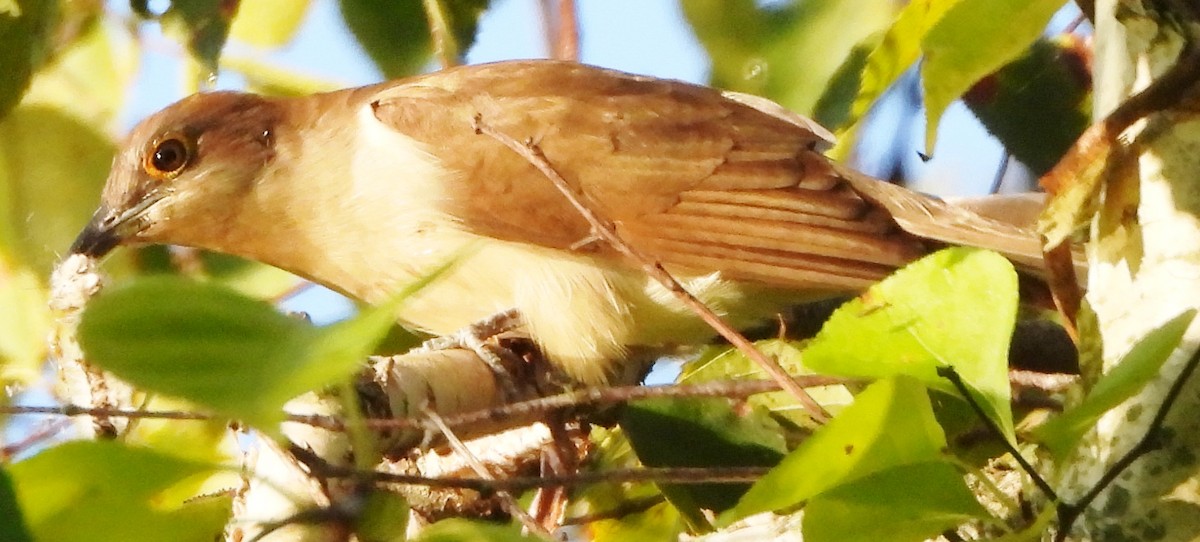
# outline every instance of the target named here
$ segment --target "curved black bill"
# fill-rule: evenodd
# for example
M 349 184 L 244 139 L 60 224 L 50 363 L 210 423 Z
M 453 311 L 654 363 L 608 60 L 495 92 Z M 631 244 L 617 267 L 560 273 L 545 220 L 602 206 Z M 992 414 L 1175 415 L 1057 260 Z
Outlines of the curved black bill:
M 121 241 L 121 237 L 112 224 L 105 224 L 108 213 L 107 209 L 102 207 L 93 216 L 89 222 L 76 238 L 69 251 L 72 254 L 80 254 L 95 258 L 104 256 L 117 246 Z

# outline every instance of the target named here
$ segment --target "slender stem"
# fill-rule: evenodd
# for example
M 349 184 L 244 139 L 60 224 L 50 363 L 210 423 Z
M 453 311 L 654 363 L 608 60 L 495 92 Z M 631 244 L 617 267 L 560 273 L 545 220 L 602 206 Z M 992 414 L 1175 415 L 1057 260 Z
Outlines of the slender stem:
M 777 382 L 766 380 L 737 381 L 729 380 L 718 380 L 697 384 L 650 386 L 631 386 L 608 388 L 590 388 L 446 416 L 443 420 L 447 426 L 454 427 L 487 421 L 514 417 L 533 412 L 543 412 L 592 404 L 611 404 L 656 397 L 715 397 L 740 398 L 762 393 L 779 391 L 781 387 Z M 83 416 L 102 416 L 133 419 L 213 420 L 218 417 L 211 414 L 192 411 L 144 410 L 70 405 L 54 406 L 11 405 L 0 407 L 0 415 L 45 415 L 70 417 Z M 367 418 L 362 421 L 367 428 L 375 430 L 426 429 L 430 425 L 419 418 Z M 289 414 L 286 421 L 337 431 L 346 429 L 346 421 L 339 417 L 323 415 Z M 813 387 L 858 383 L 862 380 L 816 375 L 802 375 L 794 378 L 802 387 Z
M 458 64 L 458 45 L 440 0 L 423 0 L 423 5 L 429 25 L 430 33 L 434 46 L 434 53 L 440 64 L 444 68 L 452 67 Z
M 427 406 L 423 413 L 437 428 L 447 440 L 452 450 L 462 458 L 476 475 L 484 480 L 493 481 L 497 479 L 478 458 L 457 436 L 449 426 L 444 423 L 439 415 Z M 548 540 L 553 540 L 551 533 L 546 529 L 540 523 L 521 507 L 516 498 L 509 490 L 497 490 L 497 494 L 500 498 L 505 510 L 520 521 L 526 530 Z
M 1059 498 L 1055 491 L 1024 457 L 1009 440 L 1005 434 L 987 414 L 955 369 L 949 366 L 938 367 L 938 374 L 952 383 L 975 413 L 990 431 L 999 438 L 1005 448 L 1031 479 L 1036 486 L 1051 500 L 1057 502 Z
M 288 449 L 316 475 L 325 478 L 351 478 L 368 479 L 378 484 L 394 484 L 415 485 L 431 487 L 468 489 L 480 492 L 501 491 L 518 491 L 546 487 L 574 487 L 598 483 L 619 484 L 635 482 L 651 482 L 659 484 L 684 485 L 717 484 L 743 484 L 755 482 L 769 471 L 770 467 L 672 467 L 605 470 L 601 472 L 583 472 L 550 476 L 521 476 L 501 478 L 479 477 L 472 478 L 458 477 L 434 477 L 375 471 L 363 472 L 353 468 L 331 464 L 311 451 L 298 446 L 293 446 Z
M 554 33 L 555 37 L 553 45 L 553 58 L 561 60 L 571 60 L 578 61 L 580 57 L 578 14 L 575 0 L 559 0 L 557 14 L 557 28 Z
M 1126 470 L 1140 457 L 1161 447 L 1161 431 L 1167 416 L 1187 382 L 1200 364 L 1200 350 L 1197 350 L 1189 359 L 1165 395 L 1163 400 L 1141 439 L 1131 448 L 1102 475 L 1088 492 L 1076 502 L 1071 504 L 1064 503 L 1059 506 L 1060 529 L 1056 540 L 1064 540 L 1074 523 L 1082 513 L 1116 478 Z

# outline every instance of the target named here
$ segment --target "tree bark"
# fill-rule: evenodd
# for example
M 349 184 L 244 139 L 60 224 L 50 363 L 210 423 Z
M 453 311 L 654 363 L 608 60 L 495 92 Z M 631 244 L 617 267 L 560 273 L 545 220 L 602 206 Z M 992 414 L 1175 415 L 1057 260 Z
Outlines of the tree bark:
M 1187 309 L 1200 307 L 1200 184 L 1200 121 L 1176 108 L 1157 112 L 1137 122 L 1124 134 L 1138 150 L 1129 167 L 1115 168 L 1119 173 L 1102 181 L 1099 209 L 1092 222 L 1088 256 L 1090 265 L 1087 300 L 1095 320 L 1083 315 L 1082 366 L 1089 382 L 1110 371 L 1130 348 L 1150 330 Z M 1172 408 L 1161 435 L 1162 447 L 1141 457 L 1095 500 L 1070 532 L 1070 540 L 1192 540 L 1200 535 L 1197 453 L 1200 448 L 1200 379 L 1188 383 Z M 1168 0 L 1098 0 L 1095 4 L 1095 118 L 1102 118 L 1130 96 L 1173 67 L 1188 42 L 1200 36 L 1193 6 Z M 1144 437 L 1166 394 L 1200 343 L 1200 325 L 1194 323 L 1157 378 L 1131 400 L 1106 414 L 1059 473 L 1060 496 L 1072 503 L 1091 488 L 1110 466 Z

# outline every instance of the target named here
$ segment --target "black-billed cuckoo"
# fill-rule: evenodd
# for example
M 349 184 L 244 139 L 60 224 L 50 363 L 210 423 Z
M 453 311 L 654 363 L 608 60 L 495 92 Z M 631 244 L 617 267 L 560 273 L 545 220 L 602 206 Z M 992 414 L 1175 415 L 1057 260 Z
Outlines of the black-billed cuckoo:
M 960 244 L 994 249 L 1027 266 L 1035 266 L 1042 255 L 1034 233 L 858 173 L 821 155 L 827 136 L 819 126 L 768 101 L 694 85 L 555 61 L 515 61 L 450 69 L 405 80 L 297 98 L 270 98 L 231 91 L 193 95 L 146 119 L 132 131 L 113 164 L 98 210 L 71 250 L 97 258 L 122 243 L 165 243 L 210 249 L 268 263 L 367 302 L 379 302 L 473 243 L 479 248 L 405 306 L 399 318 L 433 333 L 449 333 L 500 311 L 517 308 L 537 343 L 569 374 L 585 382 L 600 383 L 626 347 L 703 340 L 714 333 L 660 285 L 610 247 L 595 241 L 590 225 L 532 162 L 476 128 L 481 123 L 518 141 L 531 141 L 575 190 L 633 248 L 664 264 L 690 291 L 737 326 L 758 322 L 793 303 L 860 290 L 940 244 Z

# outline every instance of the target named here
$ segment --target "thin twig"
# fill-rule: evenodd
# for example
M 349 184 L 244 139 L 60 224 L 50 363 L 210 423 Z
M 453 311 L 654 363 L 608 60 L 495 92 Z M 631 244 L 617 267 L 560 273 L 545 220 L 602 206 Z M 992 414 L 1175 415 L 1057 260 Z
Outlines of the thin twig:
M 0 461 L 7 463 L 15 456 L 20 454 L 26 450 L 38 445 L 44 441 L 53 437 L 71 425 L 71 421 L 67 419 L 58 419 L 44 422 L 35 430 L 18 441 L 0 448 Z
M 1161 431 L 1166 418 L 1185 385 L 1200 363 L 1200 350 L 1197 350 L 1189 359 L 1165 395 L 1161 404 L 1147 428 L 1143 437 L 1104 473 L 1087 493 L 1073 504 L 1060 503 L 1058 509 L 1060 529 L 1056 536 L 1056 541 L 1064 540 L 1075 522 L 1082 513 L 1111 483 L 1140 457 L 1161 447 Z
M 146 418 L 155 419 L 206 420 L 214 419 L 213 415 L 189 411 L 162 411 L 126 409 L 103 407 L 87 407 L 69 404 L 60 406 L 36 406 L 22 405 L 0 406 L 0 414 L 9 415 L 56 415 L 69 417 L 84 416 L 102 416 L 132 419 Z
M 1196 81 L 1200 79 L 1200 46 L 1189 42 L 1171 69 L 1154 80 L 1144 89 L 1126 99 L 1102 120 L 1089 126 L 1054 167 L 1039 179 L 1039 185 L 1052 195 L 1052 199 L 1067 191 L 1067 187 L 1088 176 L 1081 174 L 1091 168 L 1099 159 L 1104 161 L 1104 172 L 1112 171 L 1120 161 L 1118 137 L 1137 121 L 1152 114 L 1179 106 L 1184 101 L 1197 99 Z M 1071 325 L 1066 328 L 1074 336 L 1074 323 L 1082 298 L 1071 251 L 1064 241 L 1054 246 L 1045 247 L 1043 256 L 1048 276 L 1047 282 L 1057 307 Z M 1043 237 L 1043 245 L 1049 242 Z
M 294 445 L 290 450 L 301 461 L 310 468 L 314 475 L 324 478 L 345 478 L 369 480 L 377 484 L 397 484 L 456 489 L 468 489 L 483 493 L 498 491 L 521 491 L 545 487 L 573 487 L 601 483 L 620 484 L 634 482 L 652 482 L 658 484 L 687 485 L 710 484 L 740 484 L 753 483 L 769 471 L 770 467 L 677 467 L 622 469 L 594 472 L 586 472 L 547 476 L 521 476 L 501 478 L 434 477 L 377 471 L 363 472 L 351 467 L 331 464 L 311 451 Z
M 552 476 L 530 477 L 517 477 L 500 480 L 474 480 L 478 486 L 492 489 L 503 488 L 518 490 L 550 486 L 576 486 L 599 483 L 652 482 L 659 484 L 684 485 L 715 484 L 743 484 L 755 482 L 769 471 L 770 467 L 719 467 L 711 468 L 689 467 L 624 469 L 596 472 Z
M 434 52 L 442 68 L 457 66 L 459 53 L 457 41 L 453 33 L 440 0 L 423 0 L 423 5 L 429 26 L 430 33 L 434 46 Z
M 956 370 L 950 366 L 944 366 L 937 369 L 938 375 L 950 381 L 979 418 L 993 434 L 999 438 L 1005 448 L 1040 490 L 1051 500 L 1057 502 L 1059 499 L 1056 493 L 1049 484 L 1020 453 L 977 401 Z
M 1002 186 L 1005 177 L 1009 169 L 1011 162 L 1011 154 L 1006 150 L 1002 150 L 1000 162 L 991 184 L 987 193 L 990 194 L 998 194 Z
M 554 31 L 553 58 L 561 60 L 569 60 L 578 61 L 580 57 L 578 15 L 576 3 L 574 0 L 559 0 L 557 12 L 557 27 Z
M 477 337 L 493 337 L 514 329 L 522 323 L 520 313 L 515 309 L 509 309 L 490 316 L 472 324 L 464 332 Z M 427 352 L 459 348 L 469 348 L 460 333 L 453 333 L 449 335 L 436 336 L 424 342 L 412 351 L 415 353 Z
M 612 404 L 651 398 L 672 397 L 711 397 L 742 398 L 758 394 L 781 391 L 781 387 L 777 382 L 769 380 L 719 380 L 698 384 L 647 386 L 631 386 L 607 388 L 591 388 L 494 407 L 470 411 L 443 417 L 443 423 L 451 428 L 494 420 L 501 420 L 530 414 L 589 405 Z M 83 416 L 103 416 L 134 419 L 167 419 L 204 421 L 218 419 L 214 414 L 191 411 L 118 409 L 101 407 L 86 407 L 75 405 L 49 406 L 10 405 L 0 407 L 0 415 L 49 415 L 70 417 Z M 368 418 L 364 420 L 365 426 L 371 430 L 430 429 L 430 424 L 425 419 L 401 417 L 397 418 Z M 288 414 L 285 420 L 333 431 L 345 430 L 345 421 L 338 416 L 299 414 Z M 794 378 L 800 386 L 809 387 L 861 383 L 862 380 L 818 375 L 803 375 Z
M 651 277 L 656 280 L 740 351 L 755 362 L 787 391 L 797 398 L 812 418 L 820 424 L 828 421 L 829 415 L 776 361 L 767 357 L 747 339 L 688 291 L 659 263 L 638 252 L 620 238 L 612 224 L 604 220 L 584 203 L 582 198 L 554 168 L 539 147 L 530 139 L 523 143 L 483 122 L 482 115 L 478 113 L 474 119 L 474 127 L 477 133 L 488 135 L 520 155 L 541 171 L 568 200 L 575 209 L 592 227 L 593 234 L 636 263 Z
M 461 457 L 476 475 L 485 480 L 495 480 L 496 478 L 479 459 L 457 436 L 450 427 L 443 422 L 441 417 L 430 408 L 424 407 L 423 413 L 441 433 L 446 439 L 452 450 Z M 519 520 L 527 531 L 535 534 L 544 539 L 553 540 L 551 533 L 521 507 L 516 498 L 511 492 L 504 490 L 497 490 L 496 494 L 505 510 L 513 517 Z
M 542 412 L 591 404 L 614 404 L 650 398 L 671 397 L 717 397 L 738 398 L 763 393 L 778 391 L 782 389 L 778 382 L 769 380 L 728 381 L 723 380 L 698 384 L 659 386 L 631 386 L 611 388 L 591 388 L 449 416 L 444 419 L 449 426 L 456 427 L 492 420 L 501 420 L 536 412 Z M 804 387 L 814 387 L 852 383 L 860 380 L 816 375 L 804 375 L 796 378 L 797 384 Z
M 1064 393 L 1079 382 L 1080 378 L 1079 374 L 1059 373 L 1050 373 L 1018 369 L 1009 369 L 1008 376 L 1010 385 L 1017 388 L 1033 389 L 1049 393 Z
M 584 525 L 605 520 L 617 520 L 630 515 L 644 512 L 665 501 L 665 497 L 660 494 L 650 496 L 623 502 L 612 508 L 598 512 L 584 515 L 565 518 L 561 525 Z

